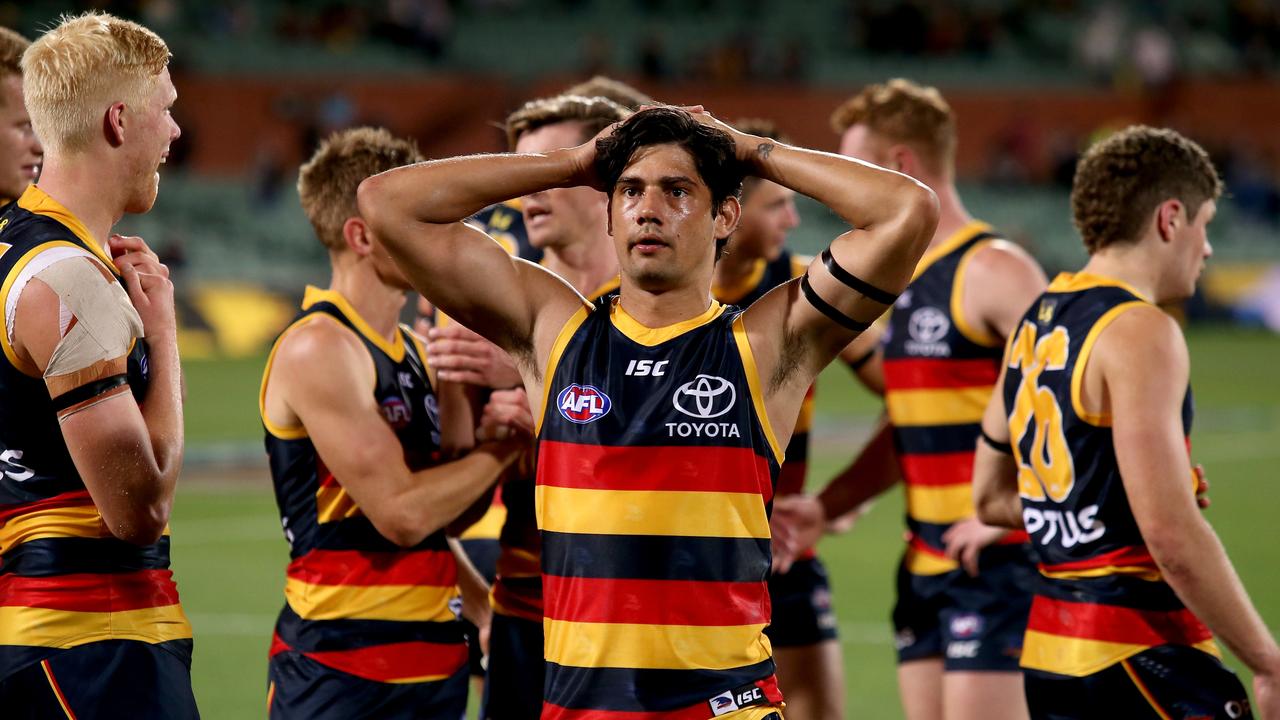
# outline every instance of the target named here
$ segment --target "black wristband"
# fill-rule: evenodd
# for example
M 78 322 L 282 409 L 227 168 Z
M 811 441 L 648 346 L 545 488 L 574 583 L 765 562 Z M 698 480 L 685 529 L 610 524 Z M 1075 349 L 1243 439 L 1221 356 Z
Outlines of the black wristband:
M 107 392 L 128 384 L 128 379 L 126 374 L 121 373 L 116 375 L 101 379 L 75 388 L 52 399 L 55 411 L 59 412 L 94 398 Z
M 802 277 L 800 284 L 802 292 L 807 300 L 818 310 L 832 321 L 848 329 L 858 332 L 865 331 L 871 323 L 863 323 L 849 317 L 819 297 L 810 284 L 807 271 Z
M 1006 442 L 999 442 L 986 433 L 985 429 L 980 429 L 981 437 L 984 443 L 994 450 L 1003 454 L 1009 455 L 1013 455 L 1013 449 L 1011 444 Z
M 821 258 L 825 266 L 832 276 L 846 286 L 858 292 L 872 301 L 886 305 L 893 305 L 899 295 L 882 290 L 868 283 L 848 272 L 836 262 L 829 247 L 821 253 Z

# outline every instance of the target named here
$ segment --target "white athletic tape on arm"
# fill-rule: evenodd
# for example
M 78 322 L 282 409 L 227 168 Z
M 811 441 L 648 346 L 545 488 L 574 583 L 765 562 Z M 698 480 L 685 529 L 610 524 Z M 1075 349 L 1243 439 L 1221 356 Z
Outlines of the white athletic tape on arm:
M 14 338 L 14 321 L 19 299 L 28 282 L 38 273 L 52 264 L 68 258 L 76 257 L 95 258 L 90 252 L 80 247 L 60 245 L 40 252 L 33 257 L 16 277 L 5 299 L 5 313 L 7 340 L 12 346 Z
M 53 289 L 75 320 L 54 350 L 45 372 L 45 378 L 65 375 L 83 370 L 98 362 L 120 358 L 128 354 L 132 341 L 143 335 L 142 321 L 123 287 L 105 275 L 101 265 L 95 260 L 72 258 L 49 265 L 34 276 Z

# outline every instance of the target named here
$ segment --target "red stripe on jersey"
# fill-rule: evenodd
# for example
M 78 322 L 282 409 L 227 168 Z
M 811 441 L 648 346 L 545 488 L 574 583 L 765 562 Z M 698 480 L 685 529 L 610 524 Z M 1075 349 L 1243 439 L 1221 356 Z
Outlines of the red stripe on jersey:
M 941 486 L 963 484 L 968 484 L 972 482 L 974 451 L 964 452 L 919 454 L 903 453 L 899 455 L 901 471 L 905 482 L 910 485 L 929 486 Z
M 909 547 L 917 551 L 940 558 L 945 558 L 950 560 L 943 549 L 934 547 L 928 544 L 924 539 L 917 535 L 911 534 L 908 538 L 907 542 Z
M 444 678 L 452 675 L 468 662 L 468 646 L 464 643 L 446 644 L 412 641 L 345 650 L 302 652 L 305 656 L 328 667 L 365 679 L 380 682 L 393 682 L 421 678 Z M 279 636 L 274 636 L 270 650 L 270 657 L 291 649 Z
M 1047 564 L 1041 564 L 1040 569 L 1046 572 L 1065 572 L 1112 566 L 1148 566 L 1155 567 L 1155 561 L 1145 546 L 1130 546 L 1082 560 L 1051 565 Z
M 381 552 L 347 550 L 341 551 L 316 549 L 292 561 L 287 568 L 287 576 L 310 584 L 359 586 L 412 585 L 450 586 L 457 583 L 457 571 L 456 560 L 451 552 L 432 550 Z
M 338 486 L 339 484 L 332 473 L 316 452 L 316 467 L 318 487 L 331 487 Z
M 170 570 L 143 570 L 129 573 L 90 573 L 32 577 L 19 576 L 10 574 L 0 575 L 0 606 L 34 607 L 55 610 L 79 612 L 117 612 L 174 605 L 180 601 Z
M 83 506 L 94 504 L 87 490 L 79 490 L 59 494 L 52 497 L 33 502 L 11 505 L 0 508 L 0 526 L 15 517 L 54 508 Z
M 1184 609 L 1170 612 L 1141 610 L 1116 606 L 1062 601 L 1036 595 L 1033 601 L 1027 629 L 1060 636 L 1151 646 L 1170 643 L 1192 645 L 1212 638 L 1212 634 L 1190 610 Z
M 545 575 L 543 579 L 545 615 L 550 619 L 579 622 L 657 625 L 732 626 L 768 623 L 771 615 L 770 600 L 765 582 L 747 583 L 696 581 L 571 578 Z
M 883 369 L 886 388 L 894 390 L 963 388 L 969 387 L 992 386 L 998 379 L 1000 366 L 999 359 L 884 359 Z
M 538 461 L 538 484 L 566 488 L 620 490 L 728 492 L 760 494 L 766 503 L 772 498 L 773 492 L 768 461 L 748 447 L 719 447 L 685 446 L 681 447 L 603 446 L 541 440 Z

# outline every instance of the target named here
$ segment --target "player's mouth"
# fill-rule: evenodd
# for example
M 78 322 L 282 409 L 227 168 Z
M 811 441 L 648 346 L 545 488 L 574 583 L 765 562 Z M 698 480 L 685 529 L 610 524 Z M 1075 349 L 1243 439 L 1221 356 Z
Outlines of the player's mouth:
M 38 164 L 22 165 L 20 171 L 22 176 L 30 180 L 34 180 L 38 174 L 40 166 Z
M 671 246 L 659 236 L 651 233 L 647 233 L 634 238 L 629 245 L 629 249 L 637 251 L 645 255 L 651 255 Z
M 524 212 L 525 222 L 529 224 L 533 224 L 542 218 L 551 214 L 550 209 L 544 206 L 530 203 L 526 200 L 523 208 Z

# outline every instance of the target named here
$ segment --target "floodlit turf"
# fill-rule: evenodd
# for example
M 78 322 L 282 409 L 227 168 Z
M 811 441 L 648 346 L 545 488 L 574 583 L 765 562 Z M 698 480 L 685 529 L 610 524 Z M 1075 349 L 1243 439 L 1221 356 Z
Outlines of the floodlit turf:
M 281 604 L 286 550 L 266 475 L 192 468 L 181 486 L 172 521 L 174 570 L 196 635 L 194 682 L 203 715 L 212 720 L 260 717 L 264 714 L 266 653 L 274 617 Z M 1280 337 L 1225 329 L 1190 333 L 1197 408 L 1193 455 L 1206 466 L 1214 505 L 1207 511 L 1263 615 L 1273 629 L 1280 629 L 1280 580 L 1272 570 L 1280 564 L 1275 519 L 1280 513 L 1280 494 L 1270 487 L 1275 460 L 1280 459 L 1280 386 L 1274 373 L 1280 365 Z M 899 718 L 888 617 L 892 597 L 891 582 L 902 544 L 900 492 L 890 492 L 850 534 L 825 540 L 820 551 L 832 575 L 846 662 L 849 718 Z M 195 456 L 211 443 L 261 452 L 261 433 L 256 417 L 256 394 L 262 360 L 188 363 L 188 440 Z M 820 383 L 811 484 L 823 484 L 856 449 L 877 406 L 850 382 L 847 371 L 833 367 Z

